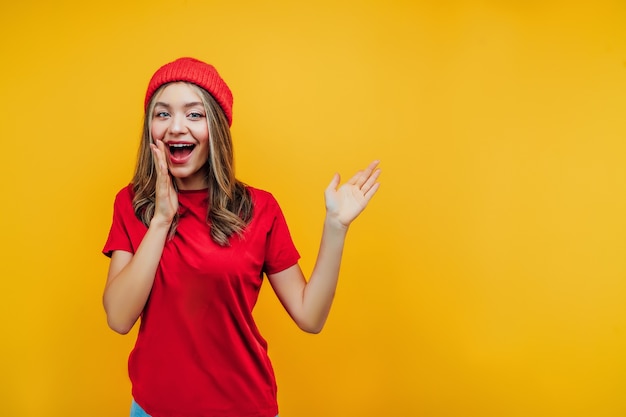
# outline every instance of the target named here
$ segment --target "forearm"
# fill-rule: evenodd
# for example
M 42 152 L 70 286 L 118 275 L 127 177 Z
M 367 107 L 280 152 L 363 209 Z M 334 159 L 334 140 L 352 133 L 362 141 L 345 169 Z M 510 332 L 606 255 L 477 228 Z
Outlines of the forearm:
M 381 171 L 376 168 L 379 161 L 373 161 L 366 169 L 359 171 L 345 184 L 338 188 L 340 180 L 339 174 L 335 174 L 325 191 L 326 215 L 318 256 L 310 278 L 306 280 L 298 264 L 268 276 L 270 282 L 276 294 L 287 311 L 301 329 L 311 333 L 317 333 L 321 331 L 329 314 L 336 290 L 342 255 L 348 228 L 353 221 L 365 208 L 380 186 L 377 180 Z
M 111 271 L 114 275 L 110 276 L 104 291 L 103 302 L 109 326 L 118 333 L 126 334 L 131 329 L 141 314 L 151 291 L 157 269 L 170 227 L 166 224 L 158 224 L 153 221 L 136 252 L 128 262 L 118 271 Z
M 348 228 L 338 226 L 327 218 L 324 223 L 324 227 L 317 259 L 310 278 L 303 291 L 303 299 L 302 303 L 303 319 L 302 328 L 312 333 L 318 333 L 323 327 L 330 311 L 336 290 L 345 240 Z

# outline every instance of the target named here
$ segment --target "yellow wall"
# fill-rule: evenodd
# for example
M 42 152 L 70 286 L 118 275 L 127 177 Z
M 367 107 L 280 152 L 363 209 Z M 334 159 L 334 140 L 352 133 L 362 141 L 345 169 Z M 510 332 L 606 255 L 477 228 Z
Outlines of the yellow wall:
M 100 299 L 108 263 L 100 251 L 108 231 L 115 192 L 130 180 L 140 131 L 142 99 L 148 78 L 157 66 L 179 56 L 190 55 L 213 62 L 234 90 L 234 130 L 238 175 L 246 182 L 273 191 L 283 207 L 308 272 L 314 260 L 323 216 L 323 190 L 335 169 L 346 175 L 376 157 L 384 168 L 379 195 L 351 231 L 336 302 L 325 331 L 319 336 L 304 335 L 292 324 L 268 288 L 264 288 L 256 313 L 277 371 L 282 417 L 342 416 L 505 417 L 513 416 L 613 417 L 626 416 L 626 5 L 623 1 L 336 1 L 164 1 L 50 2 L 27 0 L 1 3 L 0 20 L 1 219 L 0 266 L 0 416 L 126 416 L 130 397 L 125 363 L 135 335 L 122 337 L 107 329 Z

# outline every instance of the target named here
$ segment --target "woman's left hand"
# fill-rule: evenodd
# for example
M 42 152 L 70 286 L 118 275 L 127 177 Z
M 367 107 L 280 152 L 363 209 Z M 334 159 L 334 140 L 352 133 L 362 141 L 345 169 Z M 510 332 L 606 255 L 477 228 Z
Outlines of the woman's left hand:
M 325 196 L 327 215 L 327 219 L 336 221 L 339 226 L 347 229 L 351 223 L 365 208 L 378 189 L 380 185 L 377 180 L 381 172 L 377 167 L 380 161 L 373 161 L 367 168 L 359 171 L 346 183 L 337 188 L 340 182 L 340 175 L 336 173 L 325 191 Z

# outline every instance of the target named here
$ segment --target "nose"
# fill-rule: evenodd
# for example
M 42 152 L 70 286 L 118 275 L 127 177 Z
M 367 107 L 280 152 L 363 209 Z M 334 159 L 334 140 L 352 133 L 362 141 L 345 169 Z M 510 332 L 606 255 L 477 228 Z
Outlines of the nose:
M 180 134 L 185 132 L 186 128 L 186 119 L 184 114 L 176 113 L 171 117 L 170 132 L 173 134 Z

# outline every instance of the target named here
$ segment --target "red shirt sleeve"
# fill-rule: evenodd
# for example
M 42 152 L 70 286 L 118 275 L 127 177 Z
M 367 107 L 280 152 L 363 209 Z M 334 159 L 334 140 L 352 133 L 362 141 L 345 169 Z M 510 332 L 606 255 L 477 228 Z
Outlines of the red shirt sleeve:
M 268 212 L 272 214 L 271 227 L 267 235 L 265 255 L 266 254 L 263 270 L 267 274 L 273 274 L 284 270 L 296 264 L 300 258 L 300 256 L 294 244 L 283 213 L 276 200 L 271 194 L 267 193 L 266 195 L 268 199 L 267 203 L 269 208 Z
M 114 204 L 113 218 L 107 241 L 102 251 L 104 255 L 111 257 L 113 251 L 118 250 L 123 250 L 131 253 L 135 252 L 132 244 L 130 230 L 129 222 L 133 221 L 137 222 L 132 205 L 132 190 L 130 185 L 119 191 L 116 196 Z

